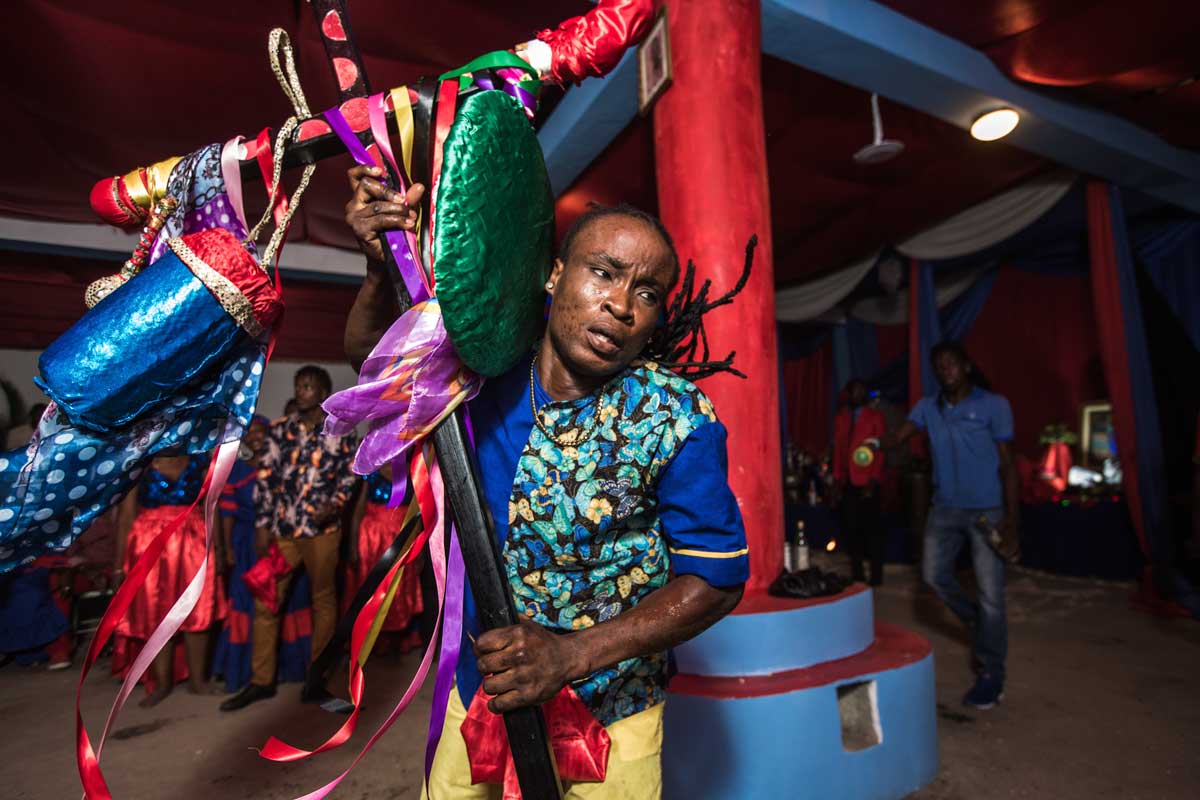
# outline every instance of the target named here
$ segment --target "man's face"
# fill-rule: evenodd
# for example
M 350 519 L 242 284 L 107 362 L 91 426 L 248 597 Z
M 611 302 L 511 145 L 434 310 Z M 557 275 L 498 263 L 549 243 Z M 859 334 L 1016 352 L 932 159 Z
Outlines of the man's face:
M 867 393 L 865 384 L 859 381 L 855 381 L 849 385 L 849 402 L 854 407 L 859 407 L 865 404 L 867 397 Z
M 267 432 L 267 427 L 260 422 L 256 421 L 251 423 L 250 427 L 243 438 L 243 443 L 254 452 L 258 453 L 262 451 Z
M 305 413 L 320 405 L 328 397 L 328 393 L 320 381 L 309 375 L 301 375 L 294 380 L 295 399 L 298 412 Z
M 957 354 L 950 352 L 941 352 L 934 360 L 935 373 L 938 381 L 944 391 L 954 391 L 960 388 L 967 379 L 967 365 Z
M 620 215 L 597 218 L 578 233 L 567 264 L 557 259 L 551 277 L 554 284 L 548 332 L 557 353 L 571 371 L 591 377 L 605 377 L 619 372 L 641 352 L 656 326 L 674 275 L 671 251 L 655 229 L 641 220 Z

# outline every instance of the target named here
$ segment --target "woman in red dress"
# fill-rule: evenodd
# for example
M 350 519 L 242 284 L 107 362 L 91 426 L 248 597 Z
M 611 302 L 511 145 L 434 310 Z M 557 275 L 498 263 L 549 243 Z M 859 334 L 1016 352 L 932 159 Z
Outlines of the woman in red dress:
M 155 458 L 136 491 L 131 491 L 119 507 L 115 580 L 122 581 L 155 538 L 185 512 L 181 530 L 172 537 L 117 627 L 112 666 L 115 675 L 124 676 L 141 648 L 198 571 L 206 553 L 206 531 L 201 503 L 190 509 L 202 487 L 208 464 L 206 456 L 174 456 Z M 218 550 L 208 562 L 202 595 L 182 627 L 186 662 L 178 658 L 178 647 L 164 647 L 144 678 L 150 694 L 139 703 L 145 707 L 156 705 L 171 692 L 176 680 L 189 680 L 189 691 L 199 694 L 211 693 L 205 682 L 208 633 L 225 614 L 225 593 L 217 574 L 224 564 L 220 536 L 214 538 Z
M 344 592 L 342 598 L 341 613 L 345 615 L 355 595 L 378 560 L 400 531 L 407 511 L 407 505 L 403 504 L 395 508 L 388 508 L 392 485 L 391 466 L 387 466 L 366 477 L 359 493 L 353 516 L 351 529 L 356 534 L 351 537 Z M 421 645 L 420 636 L 414 621 L 423 611 L 420 576 L 423 565 L 423 557 L 406 567 L 381 631 L 398 634 L 399 642 L 395 642 L 401 652 L 406 652 Z

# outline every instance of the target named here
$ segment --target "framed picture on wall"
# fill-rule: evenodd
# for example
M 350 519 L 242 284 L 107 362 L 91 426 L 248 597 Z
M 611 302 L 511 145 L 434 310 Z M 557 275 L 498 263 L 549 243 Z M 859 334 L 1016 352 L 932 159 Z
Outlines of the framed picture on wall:
M 1081 460 L 1083 466 L 1095 469 L 1101 467 L 1107 459 L 1117 457 L 1117 448 L 1113 432 L 1111 403 L 1103 401 L 1086 404 L 1082 407 L 1081 418 Z
M 671 54 L 667 21 L 667 9 L 664 4 L 660 9 L 649 33 L 638 48 L 639 88 L 639 114 L 644 115 L 649 113 L 657 99 L 669 86 L 672 80 Z

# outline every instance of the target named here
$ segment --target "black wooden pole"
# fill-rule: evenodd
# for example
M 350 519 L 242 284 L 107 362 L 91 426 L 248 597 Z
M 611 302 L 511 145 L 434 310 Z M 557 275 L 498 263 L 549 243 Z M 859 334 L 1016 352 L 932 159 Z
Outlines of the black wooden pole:
M 432 439 L 443 474 L 451 512 L 456 523 L 467 575 L 484 630 L 517 624 L 517 618 L 495 543 L 493 520 L 483 500 L 472 453 L 468 446 L 463 411 L 461 407 L 432 433 Z M 522 794 L 525 800 L 561 800 L 562 792 L 544 719 L 538 706 L 505 713 L 504 720 Z M 357 81 L 342 92 L 338 103 L 369 93 L 364 63 L 355 44 L 344 0 L 308 0 L 318 24 L 331 68 L 335 58 L 349 59 L 357 68 Z M 396 269 L 392 269 L 393 282 L 402 308 L 408 308 L 411 302 Z M 429 185 L 428 175 L 419 174 L 415 168 L 413 179 Z M 389 248 L 383 248 L 389 262 L 394 267 L 394 258 Z M 428 134 L 420 138 L 428 143 Z

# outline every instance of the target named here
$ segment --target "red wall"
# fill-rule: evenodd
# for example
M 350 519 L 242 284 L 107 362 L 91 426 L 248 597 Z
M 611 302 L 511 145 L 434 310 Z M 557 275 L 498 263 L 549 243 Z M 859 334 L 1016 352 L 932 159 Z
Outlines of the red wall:
M 1035 459 L 1042 452 L 1037 440 L 1045 425 L 1062 422 L 1078 433 L 1082 404 L 1108 398 L 1099 356 L 1090 285 L 1086 275 L 1058 276 L 1032 273 L 1013 268 L 1001 270 L 989 297 L 964 344 L 996 391 L 1006 396 L 1013 407 L 1016 451 Z M 799 446 L 819 454 L 829 443 L 829 381 L 833 380 L 830 344 L 826 344 L 806 359 L 785 362 L 782 388 L 787 402 L 790 441 Z M 907 325 L 876 327 L 880 363 L 886 365 L 907 351 Z
M 994 390 L 1010 399 L 1014 415 L 1016 451 L 1033 457 L 1041 451 L 1037 440 L 1044 425 L 1062 422 L 1078 433 L 1082 403 L 1108 398 L 1100 362 L 1089 280 L 1085 275 L 1059 276 L 1032 273 L 1013 268 L 1001 270 L 985 306 L 963 344 L 993 385 Z
M 819 456 L 828 449 L 832 438 L 829 428 L 830 412 L 830 384 L 833 379 L 832 345 L 828 341 L 807 358 L 785 361 L 783 365 L 783 382 L 779 390 L 784 394 L 788 418 L 788 438 L 796 446 Z

